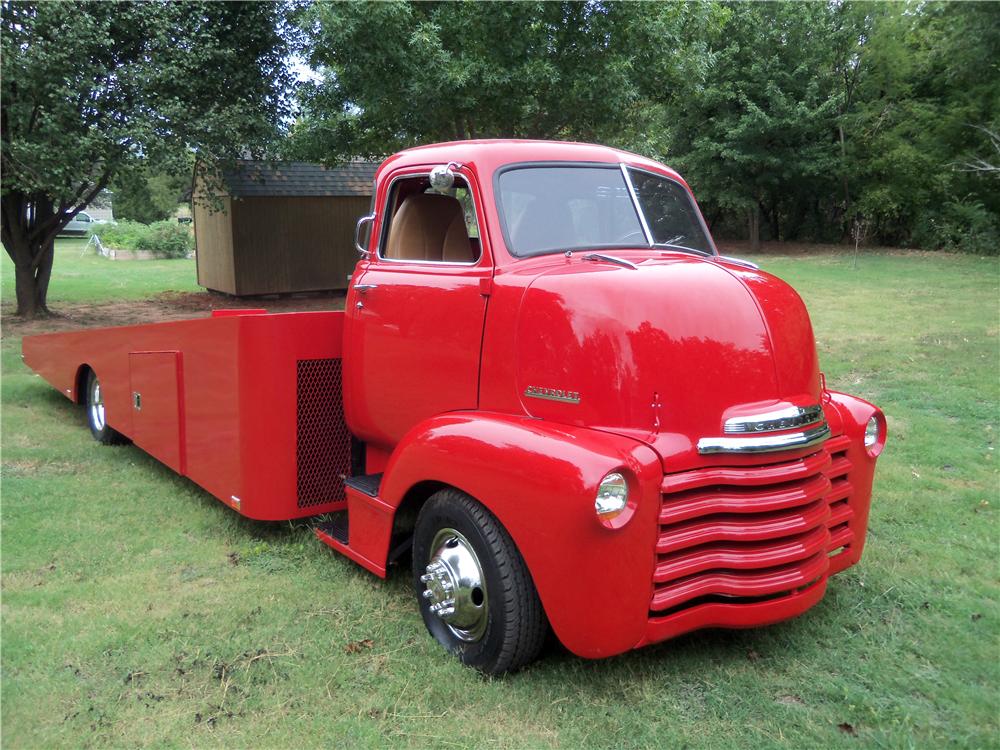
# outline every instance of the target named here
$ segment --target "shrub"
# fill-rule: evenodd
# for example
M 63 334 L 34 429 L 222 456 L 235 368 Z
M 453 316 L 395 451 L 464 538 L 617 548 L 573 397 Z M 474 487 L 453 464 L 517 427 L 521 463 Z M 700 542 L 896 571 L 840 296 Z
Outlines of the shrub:
M 97 225 L 92 232 L 98 236 L 103 244 L 116 249 L 134 251 L 146 251 L 163 258 L 183 258 L 194 250 L 194 239 L 190 225 L 182 225 L 173 221 L 161 221 L 150 225 L 124 220 L 115 224 Z
M 986 255 L 1000 255 L 1000 224 L 992 213 L 979 201 L 967 198 L 946 202 L 938 212 L 922 218 L 917 224 L 914 231 L 915 244 L 928 249 L 937 249 Z
M 158 257 L 173 258 L 185 258 L 194 248 L 194 239 L 190 228 L 173 221 L 160 221 L 148 226 L 147 231 L 139 237 L 135 249 L 149 251 Z

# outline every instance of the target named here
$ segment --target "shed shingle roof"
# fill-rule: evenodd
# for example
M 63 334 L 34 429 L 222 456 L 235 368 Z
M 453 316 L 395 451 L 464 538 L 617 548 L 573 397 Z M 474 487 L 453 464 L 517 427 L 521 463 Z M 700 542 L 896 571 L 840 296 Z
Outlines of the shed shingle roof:
M 223 179 L 232 197 L 267 196 L 370 196 L 374 177 L 378 164 L 371 162 L 350 162 L 334 168 L 328 168 L 318 164 L 299 162 L 276 162 L 243 160 L 237 163 L 236 168 L 223 172 Z

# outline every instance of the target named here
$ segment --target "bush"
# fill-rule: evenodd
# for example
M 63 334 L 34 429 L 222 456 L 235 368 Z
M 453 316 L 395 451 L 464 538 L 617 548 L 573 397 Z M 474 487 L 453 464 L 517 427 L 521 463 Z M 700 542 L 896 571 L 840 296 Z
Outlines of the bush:
M 148 225 L 132 221 L 124 220 L 116 224 L 98 225 L 93 230 L 103 244 L 116 249 L 134 251 L 146 251 L 163 258 L 184 258 L 194 250 L 194 239 L 190 225 L 182 225 L 173 221 L 161 221 Z
M 1000 255 L 1000 224 L 995 216 L 979 201 L 967 198 L 963 200 L 953 200 L 944 204 L 939 211 L 921 219 L 914 230 L 914 240 L 916 245 L 927 249 L 940 249 L 984 255 Z
M 194 239 L 190 228 L 173 221 L 162 221 L 149 225 L 147 232 L 140 236 L 136 246 L 136 250 L 147 250 L 160 257 L 171 258 L 185 258 L 194 248 Z

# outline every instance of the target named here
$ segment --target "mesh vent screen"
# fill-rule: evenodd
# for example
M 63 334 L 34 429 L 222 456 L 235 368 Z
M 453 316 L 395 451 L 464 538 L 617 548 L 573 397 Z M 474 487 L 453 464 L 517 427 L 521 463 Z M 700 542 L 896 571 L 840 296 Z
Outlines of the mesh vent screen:
M 318 359 L 297 361 L 297 489 L 298 507 L 305 508 L 345 500 L 343 476 L 348 474 L 350 461 L 350 437 L 343 417 L 341 366 L 341 359 Z

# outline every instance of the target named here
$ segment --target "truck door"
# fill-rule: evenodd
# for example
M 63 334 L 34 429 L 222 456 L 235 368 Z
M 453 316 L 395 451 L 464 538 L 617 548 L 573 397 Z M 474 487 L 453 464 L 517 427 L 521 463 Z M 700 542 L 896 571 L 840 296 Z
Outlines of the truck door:
M 400 175 L 392 179 L 383 201 L 377 251 L 368 264 L 360 264 L 347 299 L 349 335 L 345 360 L 345 413 L 352 432 L 365 441 L 390 450 L 410 428 L 428 417 L 449 411 L 478 407 L 479 365 L 487 298 L 483 293 L 492 274 L 490 258 L 480 241 L 471 176 L 457 174 L 453 188 L 442 190 L 431 189 L 428 171 Z

